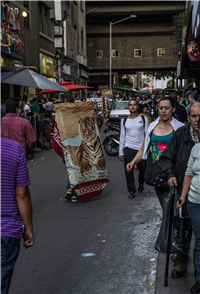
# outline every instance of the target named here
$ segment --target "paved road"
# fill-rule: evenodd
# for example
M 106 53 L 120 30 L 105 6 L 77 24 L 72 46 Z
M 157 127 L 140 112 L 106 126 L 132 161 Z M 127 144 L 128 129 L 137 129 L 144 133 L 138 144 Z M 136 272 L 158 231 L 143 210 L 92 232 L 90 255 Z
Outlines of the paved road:
M 29 169 L 32 183 L 30 188 L 32 197 L 33 208 L 34 230 L 36 239 L 35 244 L 31 249 L 25 250 L 22 246 L 15 269 L 9 294 L 114 294 L 141 294 L 154 293 L 155 289 L 154 282 L 157 256 L 153 254 L 154 245 L 160 223 L 161 210 L 155 193 L 147 197 L 147 192 L 150 188 L 146 186 L 144 192 L 133 199 L 128 199 L 127 195 L 123 165 L 118 158 L 105 155 L 110 178 L 110 182 L 99 197 L 83 203 L 68 203 L 64 198 L 67 181 L 67 173 L 64 165 L 53 149 L 47 151 L 38 152 L 33 161 L 28 161 Z M 95 253 L 95 257 L 82 257 L 81 253 Z M 155 257 L 155 261 L 149 260 Z M 102 243 L 103 239 L 107 242 Z

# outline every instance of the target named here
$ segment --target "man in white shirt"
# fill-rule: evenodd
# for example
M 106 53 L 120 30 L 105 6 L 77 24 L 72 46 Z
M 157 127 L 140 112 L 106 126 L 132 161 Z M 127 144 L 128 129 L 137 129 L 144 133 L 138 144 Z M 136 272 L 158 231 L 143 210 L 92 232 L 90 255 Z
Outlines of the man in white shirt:
M 25 118 L 28 114 L 29 112 L 30 114 L 31 110 L 29 106 L 29 105 L 26 104 L 26 101 L 23 100 L 23 108 L 24 112 L 24 116 Z
M 52 101 L 51 103 L 47 97 L 46 99 L 45 110 L 51 112 L 53 112 L 53 108 Z
M 135 194 L 136 190 L 135 184 L 134 173 L 128 173 L 126 170 L 126 165 L 131 161 L 132 161 L 135 156 L 142 146 L 144 139 L 146 133 L 149 125 L 148 119 L 144 115 L 139 115 L 137 111 L 139 106 L 137 101 L 132 97 L 129 101 L 128 108 L 130 112 L 129 116 L 121 121 L 121 130 L 120 137 L 119 156 L 120 160 L 124 162 L 125 173 L 126 177 L 127 187 L 129 194 L 128 198 L 130 199 L 135 198 Z M 138 165 L 139 175 L 139 179 L 138 177 L 139 183 L 138 192 L 142 192 L 144 188 L 143 189 L 144 181 L 144 175 L 146 167 L 146 160 L 142 160 Z

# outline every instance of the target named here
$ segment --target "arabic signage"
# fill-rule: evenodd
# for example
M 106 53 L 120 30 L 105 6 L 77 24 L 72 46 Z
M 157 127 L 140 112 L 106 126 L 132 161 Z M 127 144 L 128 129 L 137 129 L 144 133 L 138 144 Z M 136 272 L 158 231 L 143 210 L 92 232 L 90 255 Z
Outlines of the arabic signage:
M 56 63 L 56 59 L 50 57 L 41 53 L 40 54 L 40 74 L 41 74 L 52 77 L 56 77 L 56 68 L 57 64 Z
M 21 70 L 19 69 L 23 68 L 23 60 L 21 59 L 19 59 L 11 55 L 8 55 L 4 53 L 1 53 L 1 70 L 12 71 L 17 70 Z

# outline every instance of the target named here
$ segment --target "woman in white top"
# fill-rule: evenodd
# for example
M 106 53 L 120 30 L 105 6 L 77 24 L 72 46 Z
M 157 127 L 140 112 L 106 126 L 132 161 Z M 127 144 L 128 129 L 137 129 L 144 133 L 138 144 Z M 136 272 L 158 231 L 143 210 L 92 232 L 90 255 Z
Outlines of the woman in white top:
M 183 187 L 180 199 L 177 203 L 177 208 L 182 207 L 186 200 L 186 197 L 188 193 L 187 206 L 188 212 L 191 219 L 192 226 L 194 233 L 195 237 L 196 249 L 196 253 L 195 258 L 197 271 L 196 274 L 196 283 L 191 287 L 190 292 L 193 293 L 200 293 L 200 142 L 192 148 L 185 175 L 183 185 Z M 200 133 L 200 126 L 199 127 L 199 135 Z M 200 125 L 200 121 L 199 124 Z
M 151 123 L 147 131 L 142 147 L 132 161 L 126 166 L 127 172 L 131 172 L 133 167 L 143 159 L 147 159 L 147 153 L 150 145 L 152 155 L 152 160 L 158 161 L 160 156 L 166 147 L 170 140 L 173 135 L 173 132 L 185 125 L 174 118 L 173 119 L 173 114 L 175 110 L 174 104 L 174 100 L 169 97 L 162 97 L 158 103 L 158 113 L 159 117 L 155 121 Z M 155 186 L 156 193 L 162 208 L 163 206 L 164 200 L 168 195 L 169 189 L 159 187 Z

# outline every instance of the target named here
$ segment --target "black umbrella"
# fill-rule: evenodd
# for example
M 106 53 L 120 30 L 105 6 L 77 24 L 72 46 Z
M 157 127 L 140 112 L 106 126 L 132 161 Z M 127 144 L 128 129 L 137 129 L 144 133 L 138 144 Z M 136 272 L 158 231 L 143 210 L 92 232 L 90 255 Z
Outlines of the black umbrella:
M 37 73 L 29 69 L 24 69 L 26 70 L 21 71 L 6 79 L 1 83 L 10 84 L 24 86 L 42 89 L 56 90 L 59 91 L 66 92 L 69 90 L 68 89 L 63 87 L 56 83 Z

